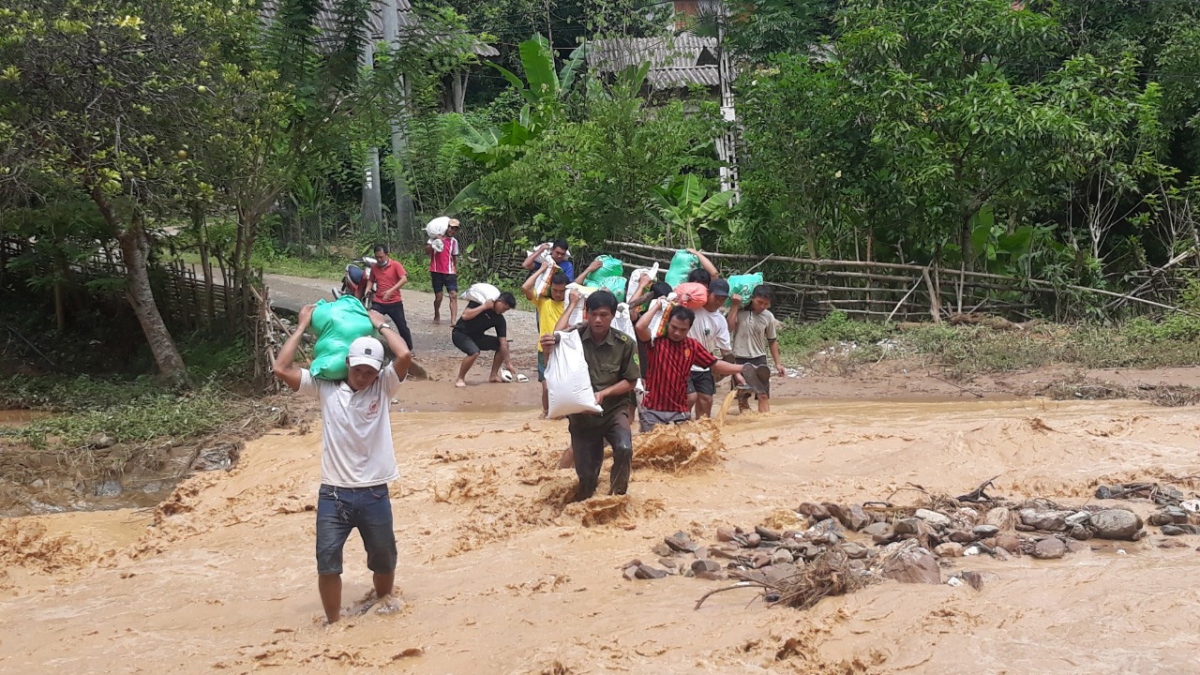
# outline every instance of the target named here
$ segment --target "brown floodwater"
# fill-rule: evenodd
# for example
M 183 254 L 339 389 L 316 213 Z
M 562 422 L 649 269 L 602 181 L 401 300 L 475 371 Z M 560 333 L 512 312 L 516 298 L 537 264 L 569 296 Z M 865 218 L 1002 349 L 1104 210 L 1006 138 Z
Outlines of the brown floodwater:
M 0 672 L 175 673 L 311 672 L 516 673 L 1079 673 L 1200 673 L 1199 537 L 1150 537 L 1138 542 L 1101 543 L 1060 560 L 965 558 L 949 560 L 943 575 L 966 569 L 983 573 L 984 588 L 881 583 L 804 611 L 764 607 L 750 590 L 719 593 L 694 611 L 699 596 L 728 583 L 679 577 L 628 583 L 620 569 L 632 557 L 654 562 L 651 546 L 678 529 L 711 541 L 718 525 L 787 524 L 801 501 L 917 503 L 921 492 L 961 494 L 999 473 L 993 494 L 1084 504 L 1099 483 L 1158 479 L 1194 493 L 1200 473 L 1200 422 L 1194 409 L 1157 408 L 1137 402 L 820 400 L 781 402 L 770 415 L 731 416 L 717 438 L 719 461 L 682 473 L 636 469 L 628 497 L 562 506 L 574 472 L 554 468 L 566 437 L 566 422 L 536 421 L 536 410 L 404 413 L 392 417 L 402 478 L 391 486 L 400 559 L 396 577 L 408 604 L 400 615 L 351 618 L 329 629 L 321 627 L 313 557 L 320 434 L 280 431 L 248 444 L 236 469 L 188 478 L 154 516 L 145 510 L 69 513 L 0 521 Z M 347 603 L 369 589 L 370 575 L 356 534 L 346 545 L 344 584 Z

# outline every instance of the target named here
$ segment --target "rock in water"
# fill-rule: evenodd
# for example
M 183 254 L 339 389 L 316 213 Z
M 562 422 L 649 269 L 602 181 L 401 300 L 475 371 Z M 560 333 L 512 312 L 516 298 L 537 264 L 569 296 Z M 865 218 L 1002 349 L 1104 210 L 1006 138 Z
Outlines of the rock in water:
M 876 522 L 864 527 L 861 531 L 862 534 L 869 536 L 877 543 L 890 539 L 893 535 L 892 527 L 887 522 Z
M 1109 509 L 1092 514 L 1090 522 L 1096 537 L 1101 539 L 1134 541 L 1138 539 L 1143 524 L 1141 518 L 1132 512 L 1121 509 Z
M 986 524 L 996 527 L 999 530 L 1009 529 L 1012 525 L 1012 513 L 1008 508 L 1002 507 L 997 507 L 989 510 L 985 517 Z
M 639 579 L 659 579 L 667 577 L 669 572 L 659 569 L 643 564 L 636 567 L 635 577 Z
M 691 541 L 690 536 L 681 531 L 664 539 L 664 543 L 672 550 L 680 552 L 693 552 L 697 547 L 695 543 Z
M 883 567 L 883 576 L 890 579 L 894 579 L 903 583 L 914 583 L 941 584 L 940 570 L 935 557 L 926 549 L 919 547 L 908 547 L 900 550 L 886 560 Z
M 1058 559 L 1063 557 L 1066 552 L 1066 544 L 1056 537 L 1048 537 L 1037 542 L 1032 553 L 1033 557 L 1041 559 Z
M 941 557 L 962 557 L 964 552 L 964 548 L 962 544 L 954 542 L 947 542 L 937 546 L 935 549 L 935 553 Z
M 843 551 L 851 560 L 866 558 L 869 552 L 867 548 L 859 544 L 852 542 L 848 542 L 841 547 Z
M 704 573 L 719 573 L 721 570 L 721 566 L 714 561 L 708 560 L 697 560 L 692 562 L 691 567 L 692 571 L 697 574 Z
M 719 526 L 717 529 L 717 540 L 721 542 L 726 542 L 733 541 L 737 535 L 735 528 L 728 526 Z
M 975 526 L 972 530 L 972 533 L 978 538 L 982 539 L 996 536 L 1000 532 L 1000 528 L 997 526 L 989 524 Z
M 1021 523 L 1038 530 L 1051 531 L 1061 531 L 1066 529 L 1066 518 L 1073 514 L 1068 511 L 1044 511 L 1036 509 L 1022 509 L 1019 513 Z
M 200 452 L 190 468 L 196 471 L 229 470 L 236 464 L 240 457 L 242 443 L 223 442 L 215 444 L 204 449 Z
M 819 521 L 827 519 L 832 516 L 826 507 L 815 503 L 807 502 L 802 504 L 797 508 L 797 512 L 810 518 L 815 521 Z
M 934 526 L 943 527 L 950 525 L 951 519 L 947 516 L 941 513 L 925 509 L 918 509 L 914 512 L 914 516 L 927 522 Z

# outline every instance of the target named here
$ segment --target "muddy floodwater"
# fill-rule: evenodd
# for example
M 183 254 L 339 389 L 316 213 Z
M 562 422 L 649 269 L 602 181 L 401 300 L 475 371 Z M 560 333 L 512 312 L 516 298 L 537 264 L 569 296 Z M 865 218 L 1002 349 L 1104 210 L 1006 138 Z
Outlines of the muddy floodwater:
M 1091 501 L 1097 484 L 1141 480 L 1173 483 L 1190 494 L 1200 488 L 1200 416 L 1194 408 L 1159 408 L 1137 402 L 778 400 L 771 415 L 731 416 L 719 433 L 709 428 L 704 442 L 714 458 L 684 471 L 635 469 L 628 498 L 565 505 L 574 472 L 555 468 L 566 438 L 566 422 L 536 421 L 532 409 L 431 412 L 402 401 L 392 421 L 402 476 L 392 489 L 399 554 L 398 581 L 407 605 L 400 615 L 351 618 L 329 629 L 321 626 L 313 556 L 320 431 L 281 430 L 248 444 L 236 469 L 190 477 L 157 509 L 67 513 L 0 521 L 0 673 L 372 673 L 934 673 L 1088 674 L 1200 672 L 1200 536 L 1162 537 L 1155 527 L 1139 542 L 1094 542 L 1060 560 L 961 558 L 945 561 L 944 574 L 965 568 L 983 573 L 983 589 L 886 581 L 804 611 L 762 605 L 751 590 L 720 593 L 693 609 L 703 593 L 731 582 L 678 577 L 626 582 L 620 568 L 632 558 L 654 560 L 650 548 L 678 529 L 708 542 L 719 525 L 798 524 L 795 508 L 803 501 L 916 503 L 922 496 L 910 483 L 936 494 L 960 495 L 998 474 L 994 495 L 1047 498 L 1072 506 Z M 345 600 L 351 601 L 370 587 L 361 543 L 355 534 L 346 546 Z M 1148 514 L 1149 503 L 1114 502 Z

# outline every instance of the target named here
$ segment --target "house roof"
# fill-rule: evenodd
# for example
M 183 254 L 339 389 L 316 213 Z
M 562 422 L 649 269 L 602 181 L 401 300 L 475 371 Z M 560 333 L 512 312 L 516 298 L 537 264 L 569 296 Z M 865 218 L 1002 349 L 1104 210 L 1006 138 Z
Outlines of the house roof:
M 650 66 L 646 80 L 654 90 L 688 87 L 692 85 L 719 86 L 717 39 L 685 33 L 680 35 L 644 38 L 614 38 L 591 41 L 588 45 L 588 59 L 591 66 L 602 72 L 615 72 L 648 62 Z
M 336 0 L 322 0 L 315 22 L 320 32 L 316 40 L 318 46 L 331 46 L 340 42 L 342 33 L 337 19 Z M 399 30 L 401 39 L 408 37 L 422 37 L 427 35 L 421 25 L 419 16 L 414 12 L 409 0 L 396 0 Z M 379 2 L 372 2 L 368 18 L 369 24 L 369 36 L 374 42 L 383 41 L 383 5 Z M 500 52 L 490 45 L 475 39 L 472 45 L 472 52 L 479 57 L 496 57 Z M 265 22 L 270 23 L 278 9 L 279 0 L 263 0 L 260 14 Z M 446 40 L 446 37 L 434 35 L 432 40 L 439 42 Z

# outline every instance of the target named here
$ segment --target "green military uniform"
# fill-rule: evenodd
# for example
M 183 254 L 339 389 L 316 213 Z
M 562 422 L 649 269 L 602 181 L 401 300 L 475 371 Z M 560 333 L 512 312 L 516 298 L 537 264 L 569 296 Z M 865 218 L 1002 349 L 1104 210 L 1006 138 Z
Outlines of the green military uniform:
M 603 461 L 605 440 L 613 449 L 613 464 L 610 475 L 610 494 L 626 494 L 632 461 L 631 412 L 637 401 L 631 390 L 626 395 L 606 397 L 601 405 L 603 410 L 601 414 L 577 414 L 568 416 L 571 438 L 579 484 L 577 499 L 587 499 L 595 493 Z M 625 380 L 635 382 L 641 375 L 635 359 L 637 351 L 634 341 L 621 331 L 612 328 L 603 341 L 594 341 L 589 328 L 585 326 L 579 329 L 585 359 L 587 363 L 593 391 L 598 392 Z

